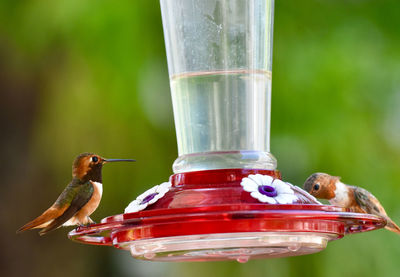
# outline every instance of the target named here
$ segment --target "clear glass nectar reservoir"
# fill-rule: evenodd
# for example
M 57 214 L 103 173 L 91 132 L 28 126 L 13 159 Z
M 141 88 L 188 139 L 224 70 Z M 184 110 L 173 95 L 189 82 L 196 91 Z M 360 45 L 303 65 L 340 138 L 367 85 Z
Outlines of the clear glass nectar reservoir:
M 186 154 L 213 151 L 250 150 L 269 151 L 268 135 L 269 131 L 269 114 L 265 107 L 269 105 L 269 100 L 271 79 L 270 72 L 255 72 L 237 71 L 235 72 L 205 72 L 196 75 L 190 74 L 172 77 L 171 82 L 172 96 L 176 115 L 175 120 L 178 142 L 179 154 Z
M 161 0 L 161 7 L 166 45 L 178 146 L 179 157 L 174 164 L 174 173 L 181 172 L 226 168 L 245 168 L 276 169 L 276 161 L 269 152 L 272 39 L 273 9 L 273 0 Z

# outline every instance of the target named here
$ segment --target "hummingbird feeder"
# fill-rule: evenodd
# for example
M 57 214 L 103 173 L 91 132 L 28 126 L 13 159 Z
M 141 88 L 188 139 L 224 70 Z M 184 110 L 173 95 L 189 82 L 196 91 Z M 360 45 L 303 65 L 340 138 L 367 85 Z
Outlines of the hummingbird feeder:
M 245 263 L 248 259 L 293 256 L 315 253 L 324 249 L 329 241 L 341 238 L 345 235 L 385 227 L 386 221 L 379 216 L 347 212 L 339 207 L 323 205 L 303 190 L 281 180 L 276 161 L 269 150 L 270 124 L 272 45 L 274 0 L 160 0 L 170 79 L 179 156 L 173 164 L 174 173 L 167 182 L 148 190 L 129 205 L 124 213 L 104 218 L 101 223 L 75 229 L 68 234 L 72 240 L 88 244 L 107 245 L 130 251 L 134 258 L 156 261 L 196 261 L 235 260 Z

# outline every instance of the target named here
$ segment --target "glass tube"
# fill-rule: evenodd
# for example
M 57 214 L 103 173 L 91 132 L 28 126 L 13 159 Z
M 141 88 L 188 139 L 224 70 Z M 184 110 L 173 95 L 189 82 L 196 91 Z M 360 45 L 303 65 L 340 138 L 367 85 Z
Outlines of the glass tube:
M 273 0 L 161 0 L 161 7 L 169 72 L 179 156 L 173 167 L 175 173 L 202 170 L 234 168 L 276 169 L 276 161 L 269 150 L 271 90 L 272 41 L 273 27 Z

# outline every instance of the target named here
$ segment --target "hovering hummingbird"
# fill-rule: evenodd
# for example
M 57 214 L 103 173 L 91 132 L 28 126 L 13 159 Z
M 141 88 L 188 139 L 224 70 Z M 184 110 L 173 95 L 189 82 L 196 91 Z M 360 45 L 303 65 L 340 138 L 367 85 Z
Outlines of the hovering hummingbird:
M 72 173 L 73 177 L 71 181 L 58 198 L 53 205 L 38 217 L 21 227 L 17 232 L 18 233 L 26 230 L 38 228 L 43 228 L 38 234 L 43 235 L 61 226 L 82 225 L 93 223 L 89 216 L 95 211 L 99 204 L 102 196 L 102 165 L 109 162 L 128 161 L 136 161 L 131 159 L 105 159 L 93 153 L 82 153 L 74 160 L 72 168 Z
M 329 200 L 330 204 L 344 208 L 346 208 L 351 212 L 372 214 L 381 216 L 386 219 L 387 223 L 385 228 L 393 232 L 400 234 L 400 229 L 387 215 L 383 207 L 374 195 L 373 195 L 368 191 L 359 187 L 346 185 L 340 181 L 340 177 L 330 175 L 323 173 L 315 173 L 308 177 L 304 184 L 304 189 L 317 198 L 325 199 Z

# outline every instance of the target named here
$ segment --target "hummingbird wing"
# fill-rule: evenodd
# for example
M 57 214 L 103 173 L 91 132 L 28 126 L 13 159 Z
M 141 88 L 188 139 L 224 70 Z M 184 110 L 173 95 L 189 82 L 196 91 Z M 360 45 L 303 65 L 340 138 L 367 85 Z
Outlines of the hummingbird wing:
M 38 233 L 41 235 L 43 235 L 47 233 L 60 227 L 77 213 L 91 198 L 93 194 L 94 189 L 92 183 L 89 181 L 83 184 L 75 184 L 71 183 L 71 188 L 68 193 L 67 198 L 60 198 L 55 202 L 66 202 L 64 201 L 70 202 L 70 204 L 61 215 L 56 218 L 47 226 Z
M 393 232 L 400 234 L 400 227 L 396 225 L 396 223 L 387 216 L 386 212 L 383 207 L 377 199 L 371 193 L 364 189 L 356 187 L 354 191 L 354 194 L 356 201 L 360 206 L 366 213 L 373 214 L 381 216 L 385 218 L 387 222 L 387 224 L 385 228 Z
M 387 217 L 387 215 L 383 207 L 374 195 L 368 191 L 364 189 L 359 187 L 355 187 L 354 192 L 355 199 L 357 203 L 366 213 L 373 214 L 385 217 Z

